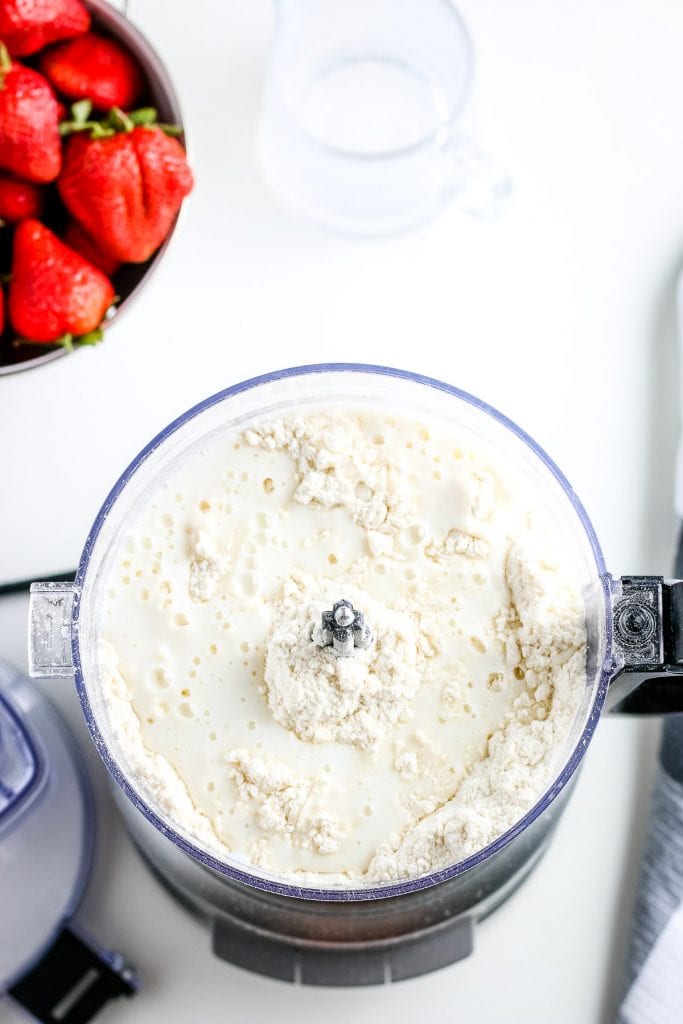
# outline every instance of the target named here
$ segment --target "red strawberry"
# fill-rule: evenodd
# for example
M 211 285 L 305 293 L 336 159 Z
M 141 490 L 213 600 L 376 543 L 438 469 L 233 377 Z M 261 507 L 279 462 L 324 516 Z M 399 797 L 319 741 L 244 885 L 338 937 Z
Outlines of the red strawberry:
M 97 329 L 114 298 L 114 289 L 105 275 L 59 240 L 53 233 L 36 220 L 25 220 L 15 230 L 12 271 L 9 287 L 8 314 L 14 330 L 23 338 L 40 343 L 65 342 L 73 337 L 88 335 Z
M 59 194 L 67 208 L 104 251 L 124 262 L 145 262 L 168 236 L 183 199 L 192 190 L 193 180 L 182 146 L 156 125 L 137 126 L 133 122 L 136 112 L 128 117 L 116 111 L 111 111 L 126 128 L 123 132 L 106 136 L 94 138 L 76 125 L 77 134 L 70 138 L 65 148 L 63 169 L 58 181 Z
M 90 15 L 80 0 L 0 0 L 0 36 L 11 54 L 15 56 L 25 56 L 36 52 L 45 46 L 63 39 L 67 39 L 87 31 L 90 24 Z
M 77 221 L 70 221 L 63 236 L 64 243 L 72 249 L 80 254 L 87 260 L 99 269 L 108 277 L 112 277 L 120 267 L 120 261 L 103 252 Z
M 44 203 L 44 194 L 42 188 L 35 184 L 23 181 L 6 174 L 0 173 L 0 221 L 16 222 L 30 217 L 34 218 L 40 216 Z
M 114 106 L 129 110 L 138 99 L 143 85 L 141 73 L 135 60 L 114 40 L 90 32 L 52 48 L 39 58 L 39 68 L 58 92 L 71 99 L 87 98 L 99 109 L 107 110 Z
M 39 73 L 18 63 L 12 63 L 5 47 L 0 43 L 0 166 L 21 178 L 42 183 L 54 180 L 59 173 L 61 165 L 61 142 L 58 127 L 58 110 L 57 101 L 50 85 Z

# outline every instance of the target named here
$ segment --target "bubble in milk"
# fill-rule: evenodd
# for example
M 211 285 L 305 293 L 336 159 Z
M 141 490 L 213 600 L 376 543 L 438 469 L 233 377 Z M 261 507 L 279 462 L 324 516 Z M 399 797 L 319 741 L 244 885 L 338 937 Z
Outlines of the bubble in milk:
M 425 536 L 425 529 L 419 524 L 414 524 L 406 529 L 404 533 L 404 539 L 406 543 L 413 545 L 419 545 Z
M 165 689 L 171 686 L 172 680 L 170 673 L 163 667 L 159 667 L 152 670 L 150 682 L 153 687 L 160 689 Z
M 236 590 L 241 596 L 248 597 L 254 596 L 258 591 L 260 586 L 260 582 L 258 574 L 253 572 L 239 574 L 236 578 L 235 583 Z

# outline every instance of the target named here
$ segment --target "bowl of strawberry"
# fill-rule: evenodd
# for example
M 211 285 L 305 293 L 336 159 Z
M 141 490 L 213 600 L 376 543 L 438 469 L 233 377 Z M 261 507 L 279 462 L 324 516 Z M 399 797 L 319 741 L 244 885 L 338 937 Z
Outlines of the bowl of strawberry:
M 183 200 L 194 183 L 186 158 L 180 113 L 173 86 L 158 56 L 136 28 L 103 0 L 0 0 L 0 375 L 31 368 L 97 342 L 121 316 L 161 258 L 174 230 Z

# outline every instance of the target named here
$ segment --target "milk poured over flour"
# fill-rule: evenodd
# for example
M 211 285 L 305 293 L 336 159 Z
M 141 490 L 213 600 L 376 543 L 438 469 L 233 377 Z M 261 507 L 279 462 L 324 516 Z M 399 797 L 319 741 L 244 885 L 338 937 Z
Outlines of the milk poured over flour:
M 234 431 L 189 458 L 151 494 L 112 560 L 99 622 L 99 672 L 115 750 L 125 772 L 168 822 L 214 854 L 259 872 L 319 886 L 374 884 L 421 875 L 454 863 L 494 840 L 529 810 L 553 778 L 585 685 L 586 641 L 582 600 L 571 567 L 562 564 L 562 542 L 535 507 L 535 497 L 490 450 L 452 428 L 366 408 L 294 414 Z M 322 614 L 343 597 L 364 614 L 373 631 L 373 643 L 344 659 L 314 639 Z

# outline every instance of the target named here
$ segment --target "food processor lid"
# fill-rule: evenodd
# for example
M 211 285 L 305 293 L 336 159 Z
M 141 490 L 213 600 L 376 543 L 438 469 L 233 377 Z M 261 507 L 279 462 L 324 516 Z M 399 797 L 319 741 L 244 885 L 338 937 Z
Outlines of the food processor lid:
M 9 702 L 0 691 L 0 835 L 15 824 L 23 806 L 40 777 L 40 763 L 27 730 Z M 0 849 L 3 842 L 0 838 Z
M 92 864 L 94 841 L 94 812 L 92 795 L 78 750 L 64 723 L 41 693 L 9 665 L 0 661 L 0 934 L 0 993 L 15 998 L 39 1020 L 86 1021 L 110 996 L 133 992 L 133 975 L 115 955 L 101 954 L 82 938 L 72 920 L 85 889 Z M 82 999 L 76 989 L 94 969 L 99 980 Z

